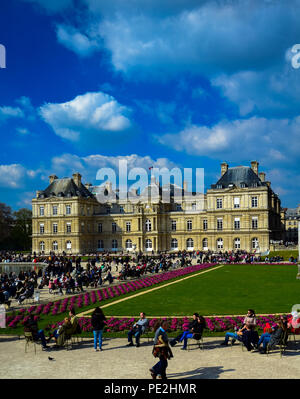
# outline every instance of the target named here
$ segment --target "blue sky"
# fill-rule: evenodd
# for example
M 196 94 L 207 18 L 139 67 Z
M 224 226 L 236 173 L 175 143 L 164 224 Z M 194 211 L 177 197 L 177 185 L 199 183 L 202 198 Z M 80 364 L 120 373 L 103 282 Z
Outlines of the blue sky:
M 291 62 L 293 45 L 300 42 L 300 0 L 258 0 L 128 0 L 13 0 L 0 3 L 0 43 L 6 47 L 6 69 L 0 69 L 0 132 L 1 136 L 0 181 L 1 202 L 6 202 L 14 208 L 29 207 L 36 190 L 47 188 L 49 174 L 64 177 L 78 171 L 83 175 L 83 181 L 97 184 L 96 174 L 99 167 L 115 167 L 121 157 L 127 158 L 130 167 L 180 167 L 205 168 L 205 188 L 216 182 L 220 174 L 220 162 L 227 161 L 230 166 L 249 165 L 251 160 L 257 160 L 271 182 L 273 190 L 280 195 L 283 207 L 295 207 L 299 204 L 300 134 L 300 69 L 293 68 Z

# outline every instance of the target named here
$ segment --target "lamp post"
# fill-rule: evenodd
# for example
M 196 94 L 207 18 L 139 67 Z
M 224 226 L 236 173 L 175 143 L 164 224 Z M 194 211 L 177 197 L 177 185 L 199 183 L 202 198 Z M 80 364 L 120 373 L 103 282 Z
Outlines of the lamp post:
M 298 220 L 298 275 L 297 273 L 296 279 L 300 279 L 300 220 Z

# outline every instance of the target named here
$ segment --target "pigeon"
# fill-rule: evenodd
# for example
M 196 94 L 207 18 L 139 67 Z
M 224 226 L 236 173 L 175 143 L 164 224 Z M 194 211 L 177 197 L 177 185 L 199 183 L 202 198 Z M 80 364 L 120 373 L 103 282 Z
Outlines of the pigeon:
M 51 361 L 56 360 L 53 358 L 48 356 L 48 360 Z

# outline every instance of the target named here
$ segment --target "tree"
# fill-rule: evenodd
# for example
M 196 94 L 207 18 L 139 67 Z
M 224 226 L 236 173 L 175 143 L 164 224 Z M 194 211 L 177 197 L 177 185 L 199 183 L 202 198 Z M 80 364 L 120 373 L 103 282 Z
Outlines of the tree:
M 14 249 L 21 250 L 26 250 L 26 251 L 31 249 L 31 245 L 32 223 L 32 211 L 25 208 L 21 208 L 21 209 L 13 213 L 14 219 L 14 226 L 11 232 L 11 240 L 14 245 Z
M 10 235 L 13 227 L 13 217 L 11 212 L 11 207 L 10 207 L 4 203 L 0 203 L 0 243 L 4 242 Z

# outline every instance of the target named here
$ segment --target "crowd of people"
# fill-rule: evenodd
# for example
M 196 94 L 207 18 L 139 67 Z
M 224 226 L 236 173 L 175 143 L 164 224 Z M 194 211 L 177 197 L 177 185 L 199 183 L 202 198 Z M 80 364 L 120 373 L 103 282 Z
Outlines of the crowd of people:
M 292 327 L 292 319 L 284 316 L 279 316 L 276 324 L 271 325 L 267 322 L 260 338 L 256 329 L 257 325 L 256 316 L 254 310 L 249 309 L 245 317 L 241 326 L 234 332 L 227 332 L 221 346 L 228 346 L 230 338 L 233 345 L 236 340 L 241 342 L 249 351 L 255 351 L 265 354 L 267 349 L 271 349 L 280 344 L 287 345 L 289 331 Z M 204 317 L 195 312 L 193 318 L 189 324 L 187 329 L 174 338 L 169 339 L 167 334 L 170 330 L 170 326 L 168 320 L 157 321 L 153 328 L 154 336 L 152 354 L 159 361 L 149 370 L 152 378 L 155 379 L 159 378 L 163 379 L 167 379 L 166 370 L 168 365 L 168 361 L 174 356 L 171 347 L 173 347 L 179 342 L 183 342 L 182 350 L 187 350 L 187 343 L 189 339 L 200 340 L 206 327 L 206 323 Z M 64 347 L 65 343 L 72 335 L 81 333 L 79 322 L 74 309 L 71 309 L 68 316 L 59 327 L 54 330 L 49 332 L 49 336 L 46 337 L 44 330 L 39 329 L 34 317 L 30 317 L 24 325 L 24 332 L 31 332 L 35 340 L 41 340 L 43 350 L 54 349 L 60 349 Z M 91 322 L 93 329 L 94 342 L 93 351 L 103 351 L 102 344 L 106 318 L 101 308 L 97 307 L 93 312 Z M 149 328 L 149 321 L 146 317 L 145 312 L 141 312 L 139 320 L 133 324 L 128 332 L 128 342 L 127 347 L 134 346 L 133 337 L 135 337 L 136 347 L 140 347 L 140 338 Z M 53 338 L 56 344 L 51 348 L 49 344 Z

